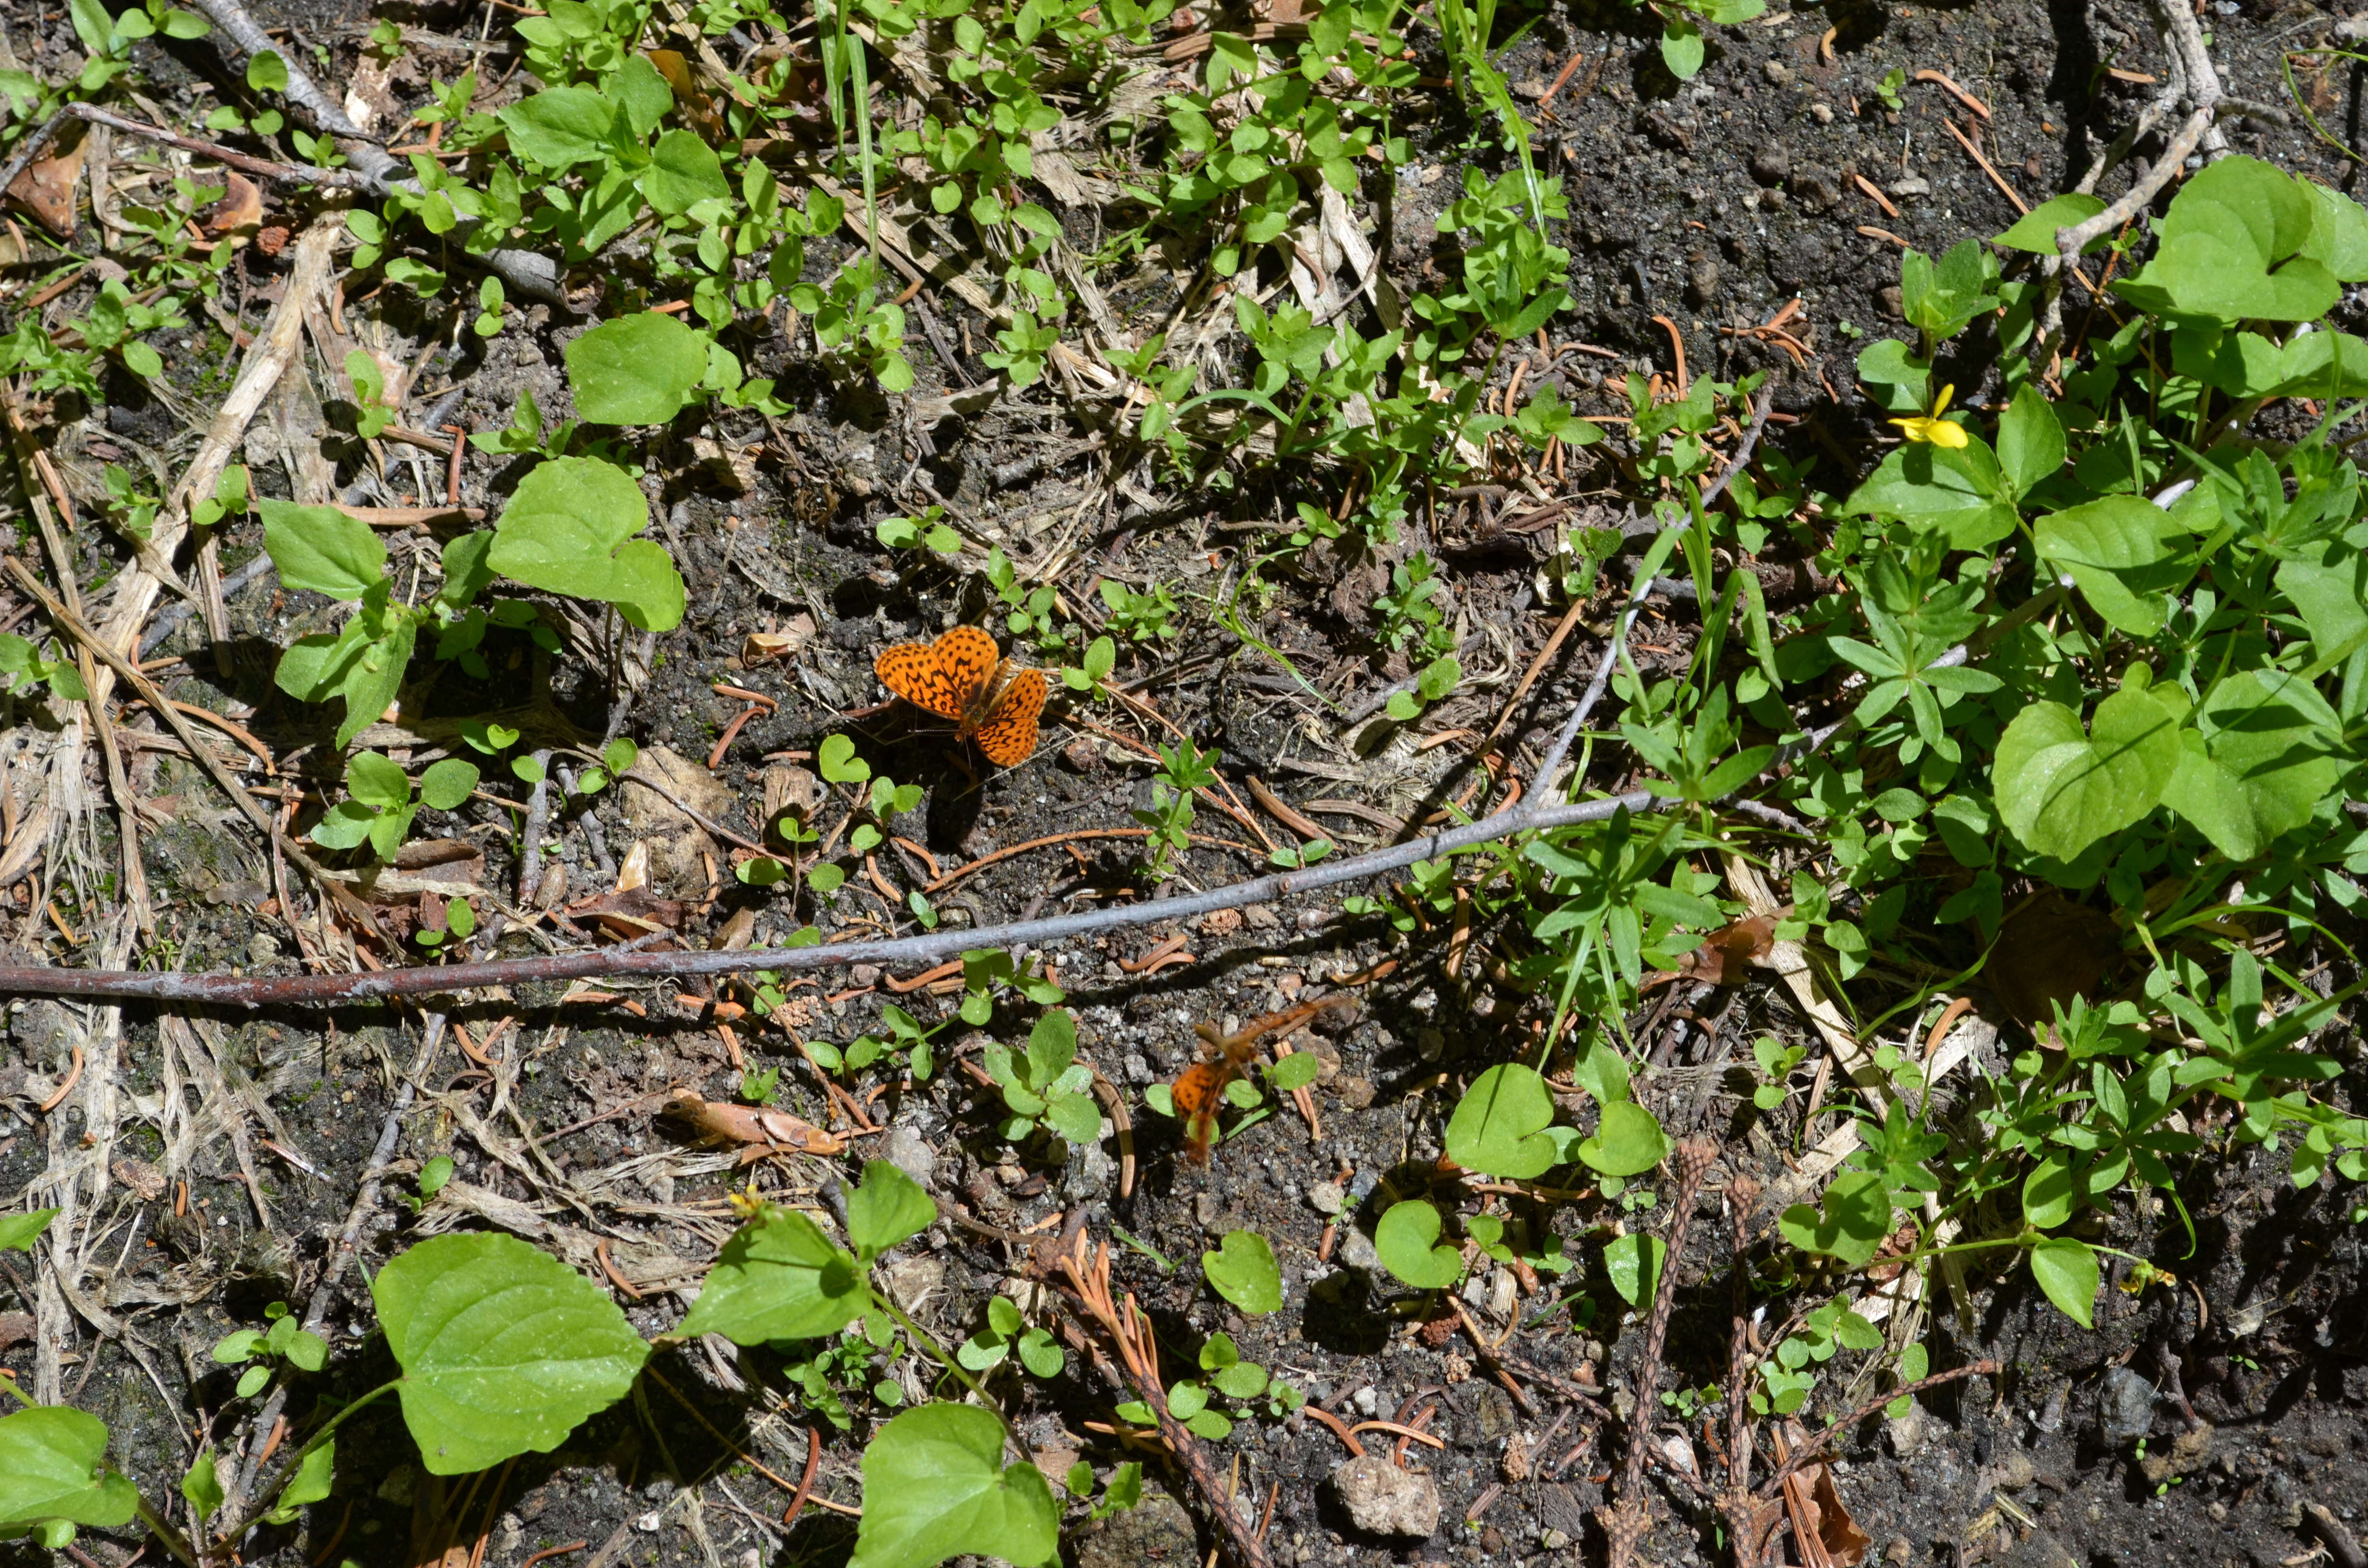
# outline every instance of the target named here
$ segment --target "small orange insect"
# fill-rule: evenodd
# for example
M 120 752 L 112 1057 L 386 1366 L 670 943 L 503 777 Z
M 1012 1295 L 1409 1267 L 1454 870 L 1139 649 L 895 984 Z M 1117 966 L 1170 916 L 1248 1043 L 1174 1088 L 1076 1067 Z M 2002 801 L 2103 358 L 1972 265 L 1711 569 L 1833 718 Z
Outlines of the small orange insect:
M 1204 1022 L 1194 1027 L 1202 1042 L 1202 1060 L 1193 1062 L 1169 1088 L 1175 1114 L 1186 1121 L 1186 1155 L 1188 1163 L 1198 1166 L 1209 1162 L 1215 1137 L 1217 1114 L 1226 1086 L 1243 1074 L 1255 1055 L 1258 1042 L 1270 1034 L 1287 1034 L 1323 1011 L 1354 1005 L 1354 998 L 1343 993 L 1258 1018 L 1231 1037 L 1221 1036 L 1214 1026 Z
M 875 660 L 875 674 L 893 693 L 932 713 L 957 722 L 959 738 L 973 739 L 990 762 L 1001 767 L 1018 767 L 1035 753 L 1039 719 L 1048 690 L 1041 670 L 1014 668 L 1011 661 L 1003 658 L 992 635 L 976 626 L 959 626 L 948 631 L 933 643 L 899 644 L 883 650 Z

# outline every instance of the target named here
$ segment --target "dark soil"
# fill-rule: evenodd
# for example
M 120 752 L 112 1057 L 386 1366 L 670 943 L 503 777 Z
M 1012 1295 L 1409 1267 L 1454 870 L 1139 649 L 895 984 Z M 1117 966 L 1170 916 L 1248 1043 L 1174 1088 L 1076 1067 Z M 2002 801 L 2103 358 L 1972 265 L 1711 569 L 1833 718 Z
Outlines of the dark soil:
M 1124 1233 L 1113 1267 L 1152 1314 L 1167 1365 L 1220 1331 L 1351 1423 L 1415 1419 L 1443 1446 L 1407 1454 L 1438 1484 L 1443 1523 L 1427 1540 L 1358 1536 L 1328 1483 L 1340 1439 L 1305 1416 L 1246 1420 L 1218 1451 L 1280 1563 L 1572 1563 L 1600 1560 L 1593 1511 L 1624 1450 L 1626 1423 L 1526 1381 L 1527 1411 L 1459 1333 L 1424 1334 L 1367 1235 L 1389 1199 L 1421 1190 L 1458 1085 L 1527 1038 L 1522 999 L 1330 905 L 1256 907 L 1180 932 L 1190 961 L 1137 977 L 1121 966 L 1172 934 L 1158 927 L 1038 954 L 1068 989 L 1086 1051 L 1134 1107 L 1135 1189 L 1121 1197 L 1114 1142 L 1055 1164 L 999 1136 L 1000 1108 L 958 1065 L 871 1108 L 890 1132 L 857 1145 L 924 1176 L 948 1218 L 887 1267 L 900 1297 L 950 1346 L 973 1333 L 1023 1251 L 976 1228 L 1034 1233 L 1082 1206 L 1097 1236 Z M 2068 187 L 2155 89 L 2104 72 L 2160 73 L 2154 26 L 2128 1 L 1778 12 L 1720 32 L 1694 83 L 1670 82 L 1633 15 L 1556 9 L 1504 62 L 1531 104 L 1575 51 L 1588 56 L 1539 119 L 1570 201 L 1571 292 L 1558 332 L 1620 357 L 1565 358 L 1557 373 L 1584 409 L 1624 409 L 1598 383 L 1604 372 L 1674 369 L 1657 314 L 1677 324 L 1690 369 L 1778 372 L 1794 458 L 1839 491 L 1878 413 L 1850 394 L 1858 347 L 1896 327 L 1898 240 L 1935 253 L 2017 215 L 1942 122 L 1976 136 L 1997 171 L 2032 202 Z M 772 425 L 727 411 L 702 437 L 755 460 L 733 481 L 686 437 L 651 485 L 665 535 L 691 589 L 686 624 L 636 656 L 647 678 L 615 701 L 598 661 L 490 642 L 495 678 L 429 690 L 407 744 L 417 765 L 437 755 L 428 722 L 547 698 L 556 721 L 702 761 L 744 705 L 719 682 L 766 694 L 716 767 L 727 826 L 754 836 L 768 769 L 851 733 L 862 753 L 928 791 L 912 848 L 882 849 L 876 872 L 899 898 L 999 847 L 1130 821 L 1150 766 L 1099 731 L 1109 712 L 1080 708 L 1050 722 L 1037 758 L 983 779 L 904 710 L 875 711 L 874 651 L 992 608 L 945 571 L 890 555 L 872 525 L 927 502 L 923 482 L 1026 567 L 1073 546 L 1071 603 L 1090 612 L 1096 574 L 1185 597 L 1227 590 L 1229 525 L 1273 498 L 1168 491 L 1149 471 L 1110 483 L 1057 400 L 1008 397 L 974 413 L 948 403 L 984 365 L 951 369 L 914 338 L 923 384 L 909 402 L 848 390 L 768 343 L 754 369 L 783 378 L 799 411 Z M 2283 1161 L 2206 1162 L 2187 1173 L 2179 1201 L 2115 1214 L 2108 1235 L 2178 1281 L 2108 1294 L 2084 1333 L 2049 1307 L 2026 1277 L 1975 1275 L 1962 1318 L 1932 1308 L 1935 1369 L 1995 1357 L 2005 1369 L 1948 1385 L 1924 1415 L 1855 1428 L 1840 1444 L 1839 1494 L 1887 1563 L 2297 1562 L 2313 1540 L 2304 1505 L 2322 1503 L 2358 1535 L 2368 1507 L 2368 1345 L 2354 1192 L 2293 1191 Z M 247 1441 L 217 1338 L 302 1301 L 344 1221 L 419 1027 L 416 1014 L 198 1017 L 167 1064 L 167 1023 L 126 1012 L 109 1156 L 170 1173 L 160 1195 L 119 1174 L 94 1223 L 83 1288 L 116 1327 L 72 1318 L 65 1388 L 108 1421 L 115 1456 L 153 1499 L 172 1496 L 198 1447 Z M 776 1529 L 819 1430 L 819 1496 L 853 1504 L 861 1439 L 882 1413 L 857 1396 L 851 1432 L 773 1391 L 778 1362 L 699 1345 L 661 1350 L 634 1398 L 489 1487 L 422 1475 L 391 1409 L 357 1420 L 340 1444 L 336 1494 L 300 1524 L 250 1542 L 248 1562 L 427 1562 L 489 1529 L 491 1568 L 581 1540 L 567 1563 L 842 1562 L 851 1521 L 809 1506 L 783 1543 Z M 450 1154 L 459 1180 L 518 1203 L 564 1179 L 592 1196 L 590 1213 L 548 1208 L 547 1221 L 613 1238 L 637 1328 L 668 1332 L 732 1221 L 731 1153 L 693 1148 L 655 1104 L 685 1082 L 727 1100 L 733 1050 L 675 986 L 561 1007 L 556 991 L 471 1004 L 453 1014 L 478 1041 L 504 1018 L 491 1070 L 448 1049 L 424 1084 L 362 1240 L 366 1270 L 427 1231 L 482 1221 L 399 1203 L 420 1164 Z M 1296 799 L 1340 798 L 1406 819 L 1460 796 L 1453 748 L 1415 749 L 1291 696 L 1297 688 L 1194 619 L 1186 636 L 1122 653 L 1119 676 L 1227 763 Z M 1706 1195 L 1683 1252 L 1679 1310 L 1660 1387 L 1634 1388 L 1640 1320 L 1624 1315 L 1591 1244 L 1659 1212 L 1589 1200 L 1550 1222 L 1590 1263 L 1518 1305 L 1520 1362 L 1604 1392 L 1620 1414 L 1724 1379 L 1729 1329 L 1725 1198 Z M 134 781 L 172 820 L 145 840 L 171 962 L 292 973 L 300 967 L 271 876 L 206 782 L 176 756 L 135 757 Z M 1140 1104 L 1194 1059 L 1194 1024 L 1232 1028 L 1398 960 L 1325 1051 L 1319 1142 L 1288 1108 L 1222 1146 L 1205 1172 Z M 313 742 L 300 770 L 325 766 L 323 716 L 277 696 L 272 651 L 331 607 L 266 577 L 233 600 L 237 640 L 218 665 L 193 621 L 150 655 L 181 653 L 175 694 L 240 717 L 280 756 Z M 1463 523 L 1438 526 L 1475 676 L 1426 726 L 1486 728 L 1550 631 L 1525 545 L 1458 549 Z M 429 353 L 405 418 L 497 427 L 529 391 L 550 418 L 569 413 L 561 347 L 591 323 L 538 306 L 522 330 Z M 1366 635 L 1370 563 L 1291 580 L 1259 631 L 1344 710 L 1406 674 Z M 85 1123 L 33 1112 L 87 1028 L 83 1010 L 19 1002 L 9 1014 L 0 1188 L 10 1208 L 79 1153 Z M 1674 1131 L 1714 1136 L 1738 1175 L 1765 1187 L 1802 1145 L 1796 1102 L 1769 1118 L 1752 1109 L 1749 1073 L 1684 1052 L 1640 1073 L 1638 1095 Z M 227 381 L 232 346 L 203 322 L 161 346 L 196 417 L 120 388 L 120 402 L 60 424 L 59 458 L 77 487 L 140 447 L 185 449 Z M 936 901 L 942 918 L 978 926 L 1144 895 L 1134 846 L 1122 840 L 1042 849 L 1000 861 Z M 1475 124 L 1442 95 L 1387 213 L 1389 262 L 1403 278 L 1427 266 Z M 2308 6 L 2214 4 L 2215 51 L 2232 92 L 2281 100 L 2277 51 L 2328 36 L 2335 18 Z M 217 1127 L 169 1149 L 158 1127 L 163 1096 L 212 1096 L 180 1059 L 197 1051 L 317 1171 L 258 1148 L 255 1191 Z M 954 1000 L 865 971 L 795 991 L 788 1015 L 803 1037 L 846 1042 L 892 1004 L 950 1019 Z M 1125 1457 L 1089 1424 L 1115 1397 L 1075 1362 L 1052 1383 L 1006 1384 L 1040 1449 Z M 1149 1507 L 1079 1532 L 1076 1562 L 1121 1565 L 1199 1561 L 1215 1542 L 1205 1518 Z M 1286 1305 L 1262 1320 L 1218 1305 L 1201 1284 L 1199 1253 L 1238 1226 L 1273 1241 Z M 571 899 L 608 887 L 637 830 L 614 790 L 552 824 Z M 784 937 L 797 922 L 726 870 L 712 890 L 694 853 L 657 891 L 691 903 L 703 940 L 739 911 Z M 390 1372 L 350 1272 L 321 1393 L 354 1394 Z M 404 460 L 375 494 L 355 442 L 325 428 L 346 499 L 397 505 L 442 494 L 442 459 Z M 751 1070 L 780 1068 L 782 1105 L 820 1123 L 830 1108 L 789 1037 L 751 1020 L 736 1035 Z M 485 885 L 514 889 L 515 823 L 473 802 L 418 831 L 486 855 Z M 2350 165 L 2306 131 L 2229 122 L 2238 148 L 2350 188 Z M 1656 1562 L 1727 1561 L 1712 1517 L 1666 1491 L 1646 1555 Z M 0 6 L 17 55 L 54 76 L 77 47 L 63 11 Z M 201 76 L 222 72 L 208 45 L 144 61 L 168 114 L 202 119 Z M 343 5 L 257 9 L 349 62 L 368 17 Z M 1721 1032 L 1816 1038 L 1758 977 Z M 769 1196 L 825 1208 L 838 1166 L 790 1159 L 762 1176 Z M 1807 364 L 1727 331 L 1798 298 Z M 248 250 L 223 298 L 248 329 L 284 267 Z M 454 324 L 348 300 L 348 320 L 389 311 L 392 349 L 408 362 Z M 1582 686 L 1591 656 L 1552 670 L 1515 724 L 1551 722 Z M 20 915 L 13 940 L 45 961 L 96 962 L 96 948 Z M 2321 119 L 2348 128 L 2359 110 L 2357 74 L 2300 79 Z M 1894 66 L 1944 73 L 1989 107 L 1979 122 L 1941 86 L 1912 81 L 1886 109 L 1876 85 Z M 1234 880 L 1267 851 L 1198 845 L 1178 883 Z M 55 909 L 79 939 L 108 912 L 97 882 L 59 887 Z M 465 499 L 495 506 L 522 470 L 472 456 Z M 254 440 L 246 456 L 267 494 L 293 494 L 297 464 Z M 852 881 L 845 917 L 910 928 L 903 906 Z M 1806 1415 L 1847 1409 L 1860 1357 L 1840 1358 Z M 787 661 L 744 665 L 751 632 L 805 639 Z M 85 528 L 85 593 L 118 567 L 99 529 Z M 1658 658 L 1683 659 L 1687 607 L 1666 607 Z M 1508 1309 L 1485 1278 L 1468 1308 L 1493 1335 Z M 423 7 L 417 24 L 472 38 L 482 17 Z M 2358 1049 L 2328 1094 L 2368 1104 Z M 1251 846 L 1251 829 L 1203 810 L 1197 832 Z M 981 1037 L 957 1022 L 940 1038 L 973 1061 Z M 1350 846 L 1388 830 L 1329 814 Z M 260 549 L 259 533 L 233 533 L 227 568 Z M 33 1347 L 7 1345 L 0 1362 L 29 1379 Z M 436 75 L 466 61 L 422 44 Z M 0 1562 L 34 1562 L 30 1547 L 0 1547 Z

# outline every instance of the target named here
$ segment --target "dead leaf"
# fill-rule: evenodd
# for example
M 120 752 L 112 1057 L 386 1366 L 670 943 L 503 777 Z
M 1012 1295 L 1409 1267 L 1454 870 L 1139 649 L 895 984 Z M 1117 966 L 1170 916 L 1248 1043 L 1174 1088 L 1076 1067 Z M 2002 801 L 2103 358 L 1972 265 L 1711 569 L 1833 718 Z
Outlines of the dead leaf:
M 253 234 L 259 226 L 264 209 L 258 186 L 234 172 L 224 171 L 225 195 L 207 213 L 200 226 L 211 234 Z
M 848 1141 L 781 1110 L 705 1099 L 685 1088 L 669 1100 L 665 1110 L 685 1123 L 698 1137 L 709 1141 L 786 1148 L 818 1155 L 837 1155 L 844 1151 Z
M 600 893 L 566 907 L 566 912 L 572 918 L 597 920 L 612 933 L 630 938 L 662 931 L 680 930 L 687 907 L 684 903 L 661 896 L 643 886 Z
M 152 1164 L 136 1158 L 127 1157 L 115 1161 L 109 1167 L 116 1179 L 143 1202 L 154 1202 L 162 1197 L 167 1185 L 164 1173 Z
M 1639 988 L 1640 992 L 1677 980 L 1730 987 L 1742 985 L 1750 966 L 1765 962 L 1772 949 L 1774 916 L 1757 913 L 1739 919 L 1706 935 L 1699 946 L 1684 956 L 1679 971 L 1659 971 L 1648 977 Z
M 671 86 L 677 106 L 689 124 L 709 141 L 718 140 L 723 129 L 708 94 L 698 84 L 684 55 L 674 50 L 648 51 L 646 57 Z
M 2048 1033 L 2054 1006 L 2068 1006 L 2076 996 L 2096 1001 L 2111 989 L 2109 982 L 2123 961 L 2122 931 L 2109 915 L 2072 902 L 2051 888 L 2030 897 L 2008 913 L 1984 972 L 2000 1004 L 2012 1018 L 2037 1032 Z
M 1804 1568 L 1856 1568 L 1872 1544 L 1839 1499 L 1828 1466 L 1820 1462 L 1804 1465 L 1783 1479 L 1782 1493 L 1799 1558 Z M 1775 1435 L 1778 1458 L 1788 1458 L 1793 1446 L 1807 1440 L 1807 1433 L 1798 1422 L 1787 1420 Z
M 19 1312 L 0 1313 L 0 1350 L 6 1350 L 18 1344 L 33 1341 L 37 1332 L 35 1321 L 30 1313 Z
M 78 136 L 72 149 L 30 164 L 9 187 L 6 195 L 17 200 L 43 227 L 61 238 L 71 238 L 75 229 L 74 194 L 84 163 L 88 139 Z
M 800 613 L 780 629 L 750 632 L 746 637 L 741 653 L 742 668 L 752 668 L 766 663 L 793 655 L 810 641 L 816 630 L 812 615 Z
M 714 841 L 674 800 L 630 778 L 621 781 L 621 808 L 628 829 L 649 844 L 649 877 L 654 885 L 671 893 L 697 895 L 708 888 L 707 859 L 718 853 Z M 663 783 L 669 794 L 711 818 L 721 818 L 730 810 L 734 796 L 700 764 L 659 744 L 642 749 L 637 770 Z
M 806 768 L 788 764 L 768 765 L 761 778 L 764 798 L 764 818 L 768 839 L 786 847 L 788 843 L 778 831 L 785 814 L 801 824 L 810 824 L 827 798 L 826 789 L 817 776 Z

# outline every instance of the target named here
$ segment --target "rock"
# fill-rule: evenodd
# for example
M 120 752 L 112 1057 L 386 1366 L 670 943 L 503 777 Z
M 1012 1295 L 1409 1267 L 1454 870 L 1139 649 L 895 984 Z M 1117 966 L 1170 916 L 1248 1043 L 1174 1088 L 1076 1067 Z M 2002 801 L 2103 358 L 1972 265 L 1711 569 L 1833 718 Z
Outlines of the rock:
M 1894 182 L 1890 187 L 1890 194 L 1898 198 L 1919 197 L 1928 196 L 1931 189 L 1930 182 L 1919 176 L 1907 176 Z
M 1438 1531 L 1441 1500 L 1432 1480 L 1398 1469 L 1383 1455 L 1376 1453 L 1346 1461 L 1333 1472 L 1332 1487 L 1356 1528 L 1371 1534 L 1425 1540 Z
M 1778 61 L 1771 59 L 1764 63 L 1763 69 L 1768 81 L 1779 86 L 1790 85 L 1795 77 L 1793 70 Z
M 1376 1416 L 1379 1407 L 1379 1393 L 1374 1387 L 1368 1385 L 1357 1390 L 1352 1396 L 1352 1402 L 1362 1415 L 1369 1418 Z
M 1705 256 L 1691 265 L 1688 275 L 1687 296 L 1689 302 L 1698 309 L 1708 307 L 1718 296 L 1721 275 L 1721 265 L 1715 256 Z
M 1880 307 L 1888 318 L 1894 320 L 1904 320 L 1904 296 L 1902 289 L 1896 285 L 1889 285 L 1876 290 L 1876 298 Z
M 1375 1085 L 1369 1080 L 1359 1076 L 1342 1075 L 1335 1080 L 1331 1087 L 1344 1107 L 1353 1110 L 1361 1110 L 1371 1106 L 1375 1096 Z
M 1998 1465 L 1995 1484 L 1998 1489 L 2011 1491 L 2019 1490 L 2032 1484 L 2036 1477 L 2035 1466 L 2028 1454 L 2020 1449 L 2009 1449 Z
M 1830 125 L 1835 118 L 1835 111 L 1829 105 L 1820 102 L 1811 106 L 1810 112 L 1813 119 L 1820 125 Z
M 1496 1385 L 1482 1385 L 1474 1401 L 1478 1427 L 1484 1438 L 1492 1442 L 1509 1436 L 1520 1424 L 1520 1415 L 1509 1394 Z
M 701 765 L 659 744 L 642 749 L 636 769 L 664 783 L 675 801 L 632 780 L 622 781 L 620 800 L 625 824 L 633 836 L 649 843 L 651 877 L 659 891 L 672 896 L 700 895 L 708 886 L 707 858 L 717 854 L 714 840 L 674 801 L 677 801 L 712 819 L 720 818 L 731 807 L 734 796 Z
M 926 1188 L 930 1187 L 938 1161 L 937 1155 L 916 1131 L 907 1126 L 897 1126 L 889 1131 L 881 1155 L 918 1185 Z
M 1076 1568 L 1134 1568 L 1145 1564 L 1188 1564 L 1198 1560 L 1198 1537 L 1189 1512 L 1167 1492 L 1146 1487 L 1140 1503 L 1134 1508 L 1123 1510 L 1079 1533 L 1075 1558 Z
M 1841 188 L 1838 177 L 1829 170 L 1816 166 L 1804 166 L 1790 175 L 1784 188 L 1794 198 L 1802 201 L 1813 211 L 1821 211 L 1831 208 L 1840 199 Z
M 1782 185 L 1790 173 L 1789 154 L 1782 144 L 1765 147 L 1755 153 L 1749 162 L 1750 174 L 1756 182 L 1766 188 Z
M 1319 1213 L 1327 1216 L 1337 1216 L 1346 1205 L 1346 1192 L 1338 1182 L 1317 1184 L 1310 1187 L 1306 1195 L 1309 1205 Z
M 2029 1536 L 2019 1542 L 2002 1561 L 2002 1568 L 2081 1568 L 2082 1559 L 2068 1551 L 2062 1542 L 2045 1529 L 2033 1528 Z
M 1910 1458 L 1923 1447 L 1928 1435 L 1927 1417 L 1920 1407 L 1912 1406 L 1906 1415 L 1887 1420 L 1884 1428 L 1885 1440 L 1894 1457 L 1904 1460 Z
M 2130 1442 L 2146 1435 L 2152 1427 L 2153 1409 L 2157 1393 L 2156 1386 L 2124 1366 L 2109 1369 L 2102 1381 L 2098 1402 L 2098 1420 L 2102 1437 L 2109 1446 Z
M 2178 1434 L 2167 1452 L 2149 1452 L 2139 1465 L 2148 1482 L 2159 1486 L 2172 1478 L 2184 1475 L 2206 1464 L 2211 1455 L 2215 1430 L 2209 1422 L 2202 1422 L 2193 1431 Z

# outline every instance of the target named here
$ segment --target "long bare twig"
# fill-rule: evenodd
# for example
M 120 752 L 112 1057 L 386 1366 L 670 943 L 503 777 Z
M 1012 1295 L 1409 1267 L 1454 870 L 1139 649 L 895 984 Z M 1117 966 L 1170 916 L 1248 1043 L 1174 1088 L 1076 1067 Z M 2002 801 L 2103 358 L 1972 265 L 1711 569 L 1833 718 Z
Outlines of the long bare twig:
M 1634 1401 L 1625 1461 L 1611 1502 L 1596 1513 L 1610 1544 L 1609 1568 L 1629 1568 L 1649 1522 L 1649 1510 L 1644 1496 L 1644 1472 L 1650 1447 L 1662 1355 L 1696 1197 L 1717 1153 L 1707 1141 L 1695 1140 L 1680 1144 L 1677 1152 L 1678 1187 L 1670 1216 L 1670 1233 L 1661 1266 L 1655 1301 L 1647 1319 L 1633 1395 Z

